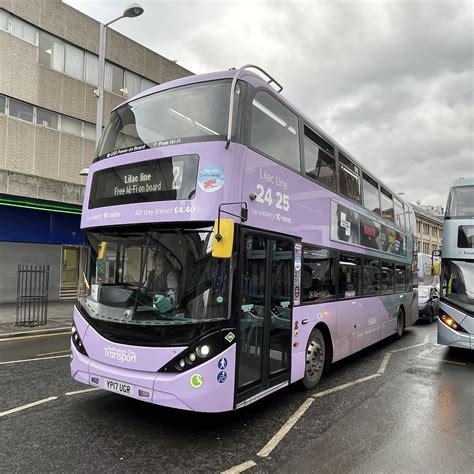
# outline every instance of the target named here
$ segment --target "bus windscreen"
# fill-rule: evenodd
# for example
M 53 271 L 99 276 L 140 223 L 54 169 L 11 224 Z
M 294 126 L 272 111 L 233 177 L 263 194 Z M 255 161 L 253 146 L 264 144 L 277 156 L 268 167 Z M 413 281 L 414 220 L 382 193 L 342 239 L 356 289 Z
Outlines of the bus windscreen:
M 230 81 L 214 81 L 183 86 L 163 91 L 131 101 L 112 112 L 110 122 L 106 129 L 98 151 L 99 158 L 107 158 L 131 151 L 206 140 L 224 139 L 226 133 L 229 105 Z

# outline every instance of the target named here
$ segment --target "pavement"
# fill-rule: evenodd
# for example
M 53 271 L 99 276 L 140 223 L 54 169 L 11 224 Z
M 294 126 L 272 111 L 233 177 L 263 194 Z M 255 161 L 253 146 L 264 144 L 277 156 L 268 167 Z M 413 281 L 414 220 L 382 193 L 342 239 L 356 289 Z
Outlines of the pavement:
M 48 302 L 47 324 L 30 326 L 16 326 L 16 303 L 8 304 L 0 304 L 0 339 L 38 334 L 46 334 L 50 332 L 69 332 L 72 322 L 73 309 L 74 301 L 63 301 L 59 302 Z

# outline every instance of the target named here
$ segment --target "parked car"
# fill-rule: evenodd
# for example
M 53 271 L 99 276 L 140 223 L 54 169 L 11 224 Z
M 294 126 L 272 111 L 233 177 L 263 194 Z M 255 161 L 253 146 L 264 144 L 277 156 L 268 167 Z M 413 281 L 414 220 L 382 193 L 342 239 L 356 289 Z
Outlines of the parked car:
M 438 315 L 439 301 L 439 291 L 436 287 L 432 286 L 418 286 L 418 299 L 419 315 L 419 319 L 425 320 L 432 324 L 434 317 Z

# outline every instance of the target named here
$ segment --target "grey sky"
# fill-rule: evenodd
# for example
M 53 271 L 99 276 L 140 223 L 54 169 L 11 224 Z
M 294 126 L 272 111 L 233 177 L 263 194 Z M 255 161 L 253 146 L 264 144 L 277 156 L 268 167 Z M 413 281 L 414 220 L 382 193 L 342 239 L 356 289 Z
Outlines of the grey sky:
M 285 1 L 243 0 L 237 1 L 141 0 L 145 13 L 137 19 L 124 19 L 113 25 L 115 29 L 196 73 L 226 69 L 248 63 L 255 63 L 266 69 L 283 84 L 285 96 L 347 149 L 365 166 L 397 192 L 405 192 L 405 198 L 414 202 L 419 199 L 425 204 L 445 204 L 447 190 L 456 178 L 474 176 L 474 1 L 407 1 Z M 129 1 L 113 0 L 65 0 L 72 6 L 100 21 L 107 21 L 118 16 Z

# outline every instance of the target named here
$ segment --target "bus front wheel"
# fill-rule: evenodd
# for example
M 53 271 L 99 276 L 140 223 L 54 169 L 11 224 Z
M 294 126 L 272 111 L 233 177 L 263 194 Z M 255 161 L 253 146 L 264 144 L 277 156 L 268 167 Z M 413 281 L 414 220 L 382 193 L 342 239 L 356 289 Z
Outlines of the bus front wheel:
M 305 360 L 305 371 L 303 380 L 303 384 L 306 389 L 311 389 L 315 387 L 319 381 L 322 375 L 324 369 L 326 356 L 326 347 L 324 337 L 320 330 L 315 328 L 311 333 L 307 342 Z

